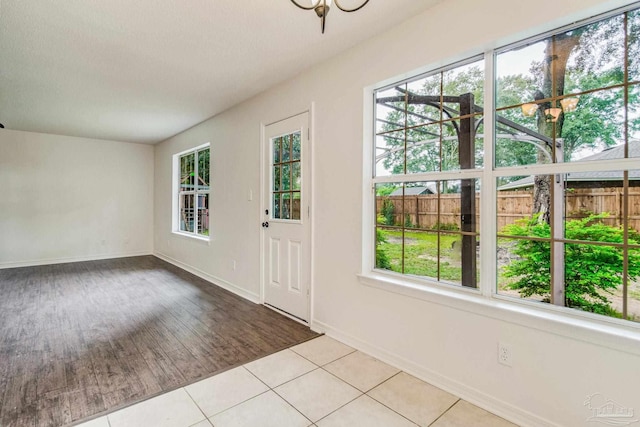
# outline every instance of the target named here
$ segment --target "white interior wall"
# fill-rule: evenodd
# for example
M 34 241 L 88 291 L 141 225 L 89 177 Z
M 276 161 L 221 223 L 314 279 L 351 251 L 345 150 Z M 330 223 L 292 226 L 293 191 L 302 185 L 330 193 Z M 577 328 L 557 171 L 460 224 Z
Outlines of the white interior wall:
M 145 254 L 153 252 L 153 168 L 154 150 L 153 146 L 0 129 L 0 267 L 31 265 Z
M 519 2 L 503 0 L 450 0 L 363 44 L 209 120 L 155 147 L 155 253 L 255 300 L 259 300 L 261 211 L 259 200 L 261 125 L 307 110 L 313 104 L 312 144 L 313 156 L 313 326 L 523 425 L 584 425 L 591 414 L 582 403 L 595 392 L 640 412 L 640 393 L 636 390 L 640 375 L 640 339 L 637 331 L 591 339 L 589 331 L 572 336 L 572 326 L 551 320 L 527 327 L 527 313 L 514 320 L 508 308 L 488 307 L 478 311 L 459 308 L 446 295 L 433 302 L 376 289 L 358 282 L 362 250 L 363 116 L 363 89 L 379 82 L 440 66 L 630 2 L 586 0 Z M 208 244 L 171 234 L 171 155 L 204 142 L 212 142 L 212 241 Z M 497 341 L 510 343 L 515 356 L 511 369 L 497 364 Z M 247 201 L 248 190 L 254 193 L 253 201 Z M 232 270 L 232 260 L 237 260 L 237 270 Z

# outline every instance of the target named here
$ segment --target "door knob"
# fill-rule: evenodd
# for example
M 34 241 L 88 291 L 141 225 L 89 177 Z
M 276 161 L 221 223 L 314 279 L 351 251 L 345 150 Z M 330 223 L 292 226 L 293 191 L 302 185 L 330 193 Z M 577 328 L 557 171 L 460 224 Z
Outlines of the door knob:
M 263 222 L 262 225 L 262 227 L 267 228 L 269 227 L 269 223 L 267 222 Z

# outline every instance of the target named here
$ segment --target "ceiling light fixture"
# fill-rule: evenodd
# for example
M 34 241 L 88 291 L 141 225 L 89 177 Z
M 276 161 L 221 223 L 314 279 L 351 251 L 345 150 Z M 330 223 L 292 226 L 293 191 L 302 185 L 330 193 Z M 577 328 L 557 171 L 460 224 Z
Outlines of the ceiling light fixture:
M 570 97 L 560 100 L 561 107 L 565 113 L 570 112 L 572 112 L 576 110 L 578 102 L 579 102 L 579 98 L 575 97 Z
M 521 105 L 522 115 L 526 117 L 531 117 L 535 116 L 538 110 L 544 108 L 544 117 L 547 122 L 557 122 L 562 112 L 567 113 L 574 112 L 577 108 L 579 97 L 567 97 L 560 100 L 561 108 L 551 108 L 550 103 L 544 104 L 540 104 L 531 102 L 525 103 Z
M 533 117 L 538 109 L 538 104 L 532 103 L 524 103 L 526 104 L 522 104 L 522 112 L 523 116 L 528 117 Z
M 324 35 L 325 23 L 326 17 L 329 12 L 331 6 L 332 0 L 310 0 L 310 6 L 305 6 L 300 4 L 295 0 L 291 0 L 293 4 L 300 8 L 304 10 L 315 10 L 316 14 L 321 18 L 321 26 L 322 32 Z M 345 12 L 354 12 L 364 7 L 370 0 L 365 0 L 360 6 L 350 9 L 345 8 L 341 6 L 339 0 L 333 0 L 337 8 Z
M 548 108 L 544 110 L 545 118 L 546 122 L 557 122 L 557 121 L 560 116 L 560 112 L 561 114 L 562 110 L 563 109 L 554 107 L 555 108 Z

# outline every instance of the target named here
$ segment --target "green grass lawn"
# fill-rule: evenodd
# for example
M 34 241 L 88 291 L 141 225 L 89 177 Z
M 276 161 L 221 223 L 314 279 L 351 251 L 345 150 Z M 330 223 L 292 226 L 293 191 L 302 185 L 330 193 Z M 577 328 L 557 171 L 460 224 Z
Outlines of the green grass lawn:
M 404 273 L 409 274 L 434 278 L 438 278 L 438 233 L 415 231 L 405 231 L 405 252 Z M 461 279 L 460 250 L 460 236 L 444 234 L 440 234 L 440 272 L 439 279 L 443 280 L 460 283 Z M 384 251 L 390 262 L 392 271 L 402 273 L 402 232 L 393 230 L 380 230 L 386 242 L 379 244 L 377 250 Z

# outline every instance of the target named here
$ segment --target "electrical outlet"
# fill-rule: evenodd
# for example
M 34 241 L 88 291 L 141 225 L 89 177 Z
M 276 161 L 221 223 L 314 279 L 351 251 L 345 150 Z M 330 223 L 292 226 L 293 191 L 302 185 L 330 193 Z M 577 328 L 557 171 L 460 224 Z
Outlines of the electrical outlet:
M 507 366 L 512 367 L 512 361 L 513 355 L 512 350 L 510 345 L 505 343 L 499 342 L 498 345 L 498 363 Z
M 232 268 L 235 272 L 236 268 L 236 260 L 232 260 Z

